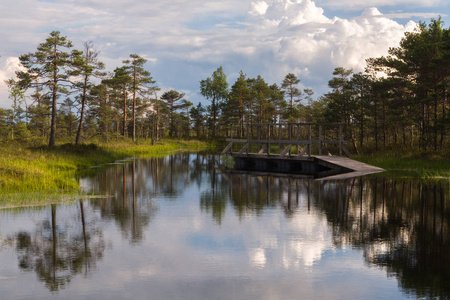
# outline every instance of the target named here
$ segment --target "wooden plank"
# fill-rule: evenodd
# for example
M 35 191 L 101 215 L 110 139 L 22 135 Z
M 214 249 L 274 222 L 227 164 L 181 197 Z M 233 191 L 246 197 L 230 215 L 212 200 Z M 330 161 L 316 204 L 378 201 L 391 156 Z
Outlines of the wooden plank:
M 324 155 L 331 156 L 332 156 L 331 151 L 330 153 L 329 149 L 324 146 L 322 146 L 322 152 L 323 150 L 326 154 Z
M 261 135 L 261 126 L 258 126 L 258 149 L 260 149 L 261 145 L 260 147 Z
M 239 154 L 243 154 L 249 147 L 249 143 L 248 143 L 237 153 Z
M 256 126 L 261 125 L 259 126 L 265 125 L 269 125 L 269 124 L 273 126 L 284 125 L 282 126 L 291 125 L 299 125 L 304 126 L 313 125 L 332 126 L 338 126 L 343 124 L 341 123 L 320 123 L 322 124 L 316 123 L 304 123 L 298 122 L 300 123 L 246 123 L 247 125 Z M 239 123 L 231 123 L 229 124 L 238 125 L 242 125 Z
M 310 157 L 311 155 L 310 154 L 310 150 L 309 152 L 308 149 L 308 147 L 305 147 L 298 155 L 298 156 L 302 156 L 307 152 L 308 150 L 309 155 Z
M 352 156 L 348 149 L 343 145 L 341 147 L 344 153 L 349 157 L 351 157 Z
M 282 137 L 281 139 L 282 126 L 280 123 L 279 128 L 278 138 L 279 142 L 278 144 L 279 148 L 278 146 L 278 152 L 281 153 Z
M 234 138 L 234 124 L 230 124 L 230 138 L 225 139 L 229 143 L 240 143 L 244 145 L 244 150 L 240 149 L 240 153 L 248 152 L 251 143 L 257 147 L 259 154 L 266 154 L 270 157 L 270 146 L 278 144 L 278 153 L 284 156 L 291 155 L 292 145 L 296 146 L 296 156 L 311 155 L 311 145 L 319 144 L 319 155 L 325 153 L 329 152 L 327 145 L 334 145 L 338 146 L 335 154 L 351 156 L 350 152 L 344 145 L 349 144 L 343 140 L 342 124 L 325 124 L 303 123 L 284 123 L 258 124 L 242 124 L 244 131 L 244 138 Z M 330 126 L 330 125 L 338 127 L 338 140 L 326 140 L 327 136 L 324 132 L 324 126 Z M 308 133 L 307 140 L 300 140 L 300 126 L 307 125 Z M 311 140 L 312 134 L 311 129 L 312 125 L 318 125 L 318 135 L 315 140 Z M 229 144 L 221 153 L 232 153 L 233 144 Z M 262 126 L 267 126 L 267 136 L 263 137 L 262 130 Z M 252 136 L 253 126 L 257 126 L 256 131 L 257 137 Z M 296 128 L 296 132 L 292 130 Z M 270 138 L 275 137 L 275 139 Z
M 226 147 L 221 153 L 221 154 L 225 154 L 229 152 L 231 150 L 233 143 L 234 142 L 230 142 Z
M 318 159 L 333 164 L 344 167 L 351 170 L 361 172 L 359 171 L 370 172 L 380 172 L 385 171 L 384 169 L 370 165 L 344 157 L 334 156 L 314 156 Z
M 265 139 L 261 140 L 253 139 L 238 139 L 232 138 L 234 139 L 227 138 L 226 141 L 228 142 L 245 143 L 249 142 L 250 143 L 266 143 L 266 144 L 270 142 L 272 144 L 297 144 L 297 142 L 300 144 L 317 144 L 320 142 L 317 140 L 298 140 L 300 141 L 294 140 L 271 140 Z M 339 144 L 339 141 L 326 140 L 322 140 L 322 143 L 331 144 Z M 347 144 L 347 142 L 342 142 L 343 144 Z
M 309 125 L 308 128 L 308 140 L 310 141 L 312 140 L 311 129 L 311 125 Z M 311 156 L 311 144 L 308 144 L 306 148 L 308 149 L 308 156 Z M 303 154 L 303 151 L 302 152 Z
M 289 152 L 291 148 L 291 144 L 289 144 L 283 151 L 280 155 L 280 156 L 284 156 Z
M 319 125 L 319 155 L 323 154 L 322 153 L 322 125 Z
M 262 154 L 266 152 L 267 150 L 267 145 L 264 145 L 259 149 L 258 154 Z

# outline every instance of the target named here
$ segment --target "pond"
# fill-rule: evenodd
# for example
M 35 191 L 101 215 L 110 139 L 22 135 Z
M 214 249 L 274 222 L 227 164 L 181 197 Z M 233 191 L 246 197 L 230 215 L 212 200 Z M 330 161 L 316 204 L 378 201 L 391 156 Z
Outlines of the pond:
M 369 299 L 450 298 L 450 189 L 448 180 L 424 182 L 381 175 L 375 175 L 342 180 L 312 180 L 230 173 L 220 168 L 220 157 L 200 154 L 177 154 L 160 158 L 132 160 L 116 164 L 80 179 L 85 193 L 110 195 L 106 198 L 85 199 L 65 204 L 0 210 L 0 299 L 301 299 Z

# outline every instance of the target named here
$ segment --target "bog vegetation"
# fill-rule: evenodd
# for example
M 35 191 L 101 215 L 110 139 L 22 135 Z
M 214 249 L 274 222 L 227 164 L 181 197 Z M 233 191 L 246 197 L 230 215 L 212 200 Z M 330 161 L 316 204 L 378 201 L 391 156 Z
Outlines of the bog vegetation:
M 229 83 L 221 66 L 199 84 L 201 93 L 208 101 L 194 105 L 180 91 L 170 90 L 159 95 L 156 81 L 144 67 L 146 60 L 134 53 L 112 72 L 107 73 L 92 42 L 85 43 L 82 50 L 74 50 L 72 42 L 57 31 L 51 32 L 47 39 L 34 51 L 20 56 L 21 67 L 14 78 L 7 80 L 11 105 L 9 109 L 0 109 L 0 145 L 4 148 L 0 157 L 0 186 L 4 189 L 18 188 L 17 182 L 8 182 L 13 178 L 46 178 L 42 170 L 47 168 L 56 172 L 81 167 L 67 152 L 50 150 L 58 145 L 71 142 L 71 149 L 80 144 L 102 144 L 106 152 L 118 154 L 114 147 L 124 143 L 136 150 L 142 145 L 154 145 L 164 138 L 211 140 L 226 136 L 230 122 L 243 129 L 247 123 L 344 123 L 344 136 L 355 154 L 365 154 L 367 161 L 376 161 L 367 156 L 370 152 L 419 154 L 413 158 L 439 158 L 437 165 L 444 160 L 448 164 L 450 153 L 450 103 L 450 28 L 444 28 L 441 20 L 434 20 L 429 24 L 421 23 L 414 32 L 406 33 L 398 46 L 390 49 L 386 56 L 367 59 L 366 73 L 356 73 L 344 67 L 336 67 L 328 83 L 331 92 L 316 98 L 312 90 L 301 88 L 300 79 L 292 72 L 280 79 L 280 84 L 268 83 L 260 76 L 251 79 L 242 70 L 236 81 Z M 56 179 L 47 181 L 65 189 L 77 185 L 70 181 Z M 30 181 L 31 189 L 38 190 L 47 188 L 44 181 L 38 183 Z M 29 160 L 38 161 L 45 157 L 47 162 L 44 167 Z M 113 155 L 102 153 L 111 160 L 118 157 Z M 68 156 L 64 162 L 57 159 L 62 156 Z M 94 157 L 89 163 L 98 162 Z M 51 147 L 38 148 L 45 144 Z M 84 148 L 81 152 L 91 153 Z
M 134 53 L 111 73 L 106 73 L 93 43 L 85 43 L 82 51 L 73 49 L 72 43 L 57 31 L 51 32 L 48 38 L 38 46 L 36 51 L 19 56 L 23 67 L 16 77 L 7 81 L 10 91 L 11 109 L 0 109 L 0 138 L 4 143 L 13 140 L 39 145 L 44 142 L 51 146 L 55 145 L 57 139 L 81 143 L 118 141 L 121 137 L 127 137 L 135 141 L 139 139 L 150 139 L 154 142 L 164 137 L 196 137 L 201 139 L 225 136 L 228 124 L 287 122 L 295 123 L 314 122 L 343 123 L 345 136 L 357 153 L 383 149 L 407 149 L 414 152 L 423 151 L 444 152 L 450 145 L 449 130 L 450 30 L 439 20 L 434 20 L 429 24 L 420 24 L 414 32 L 406 33 L 398 47 L 391 48 L 387 56 L 367 59 L 366 73 L 356 73 L 344 67 L 336 68 L 329 82 L 330 92 L 315 99 L 312 89 L 300 89 L 300 79 L 294 74 L 287 74 L 280 85 L 267 83 L 261 76 L 250 78 L 242 71 L 235 82 L 229 83 L 221 66 L 200 84 L 201 94 L 210 101 L 207 105 L 199 104 L 194 106 L 192 102 L 184 99 L 184 94 L 175 90 L 168 91 L 159 96 L 156 82 L 144 67 L 146 60 Z

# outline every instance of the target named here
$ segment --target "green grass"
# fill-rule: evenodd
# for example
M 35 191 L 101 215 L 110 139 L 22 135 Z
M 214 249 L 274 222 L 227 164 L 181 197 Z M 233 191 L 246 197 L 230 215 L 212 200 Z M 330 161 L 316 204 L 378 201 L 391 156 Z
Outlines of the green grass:
M 78 173 L 85 168 L 109 163 L 129 157 L 144 157 L 166 155 L 171 152 L 183 150 L 207 150 L 210 144 L 192 140 L 187 141 L 179 140 L 164 140 L 154 145 L 144 142 L 136 144 L 131 142 L 123 141 L 115 143 L 96 145 L 98 144 L 62 144 L 50 148 L 46 146 L 32 147 L 12 143 L 0 145 L 0 206 L 6 203 L 15 204 L 39 203 L 60 198 L 64 201 L 65 197 L 61 197 L 61 193 L 68 194 L 69 198 L 77 194 L 79 185 L 76 179 Z
M 392 174 L 396 174 L 403 177 L 416 177 L 426 179 L 438 178 L 450 179 L 450 158 L 444 155 L 438 155 L 430 153 L 406 153 L 384 152 L 385 153 L 380 153 L 355 157 L 358 160 L 391 171 Z

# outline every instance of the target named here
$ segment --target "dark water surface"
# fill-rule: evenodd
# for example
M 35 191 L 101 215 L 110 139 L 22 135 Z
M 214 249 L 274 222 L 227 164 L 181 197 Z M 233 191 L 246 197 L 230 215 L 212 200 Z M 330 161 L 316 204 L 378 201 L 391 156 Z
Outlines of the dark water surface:
M 109 199 L 94 199 L 41 207 L 0 210 L 0 299 L 331 299 L 369 299 L 450 298 L 450 193 L 448 180 L 421 183 L 416 180 L 370 176 L 340 181 L 310 180 L 231 174 L 220 171 L 216 157 L 197 154 L 179 154 L 167 157 L 133 161 L 115 165 L 97 174 L 81 179 L 85 191 L 111 195 Z

